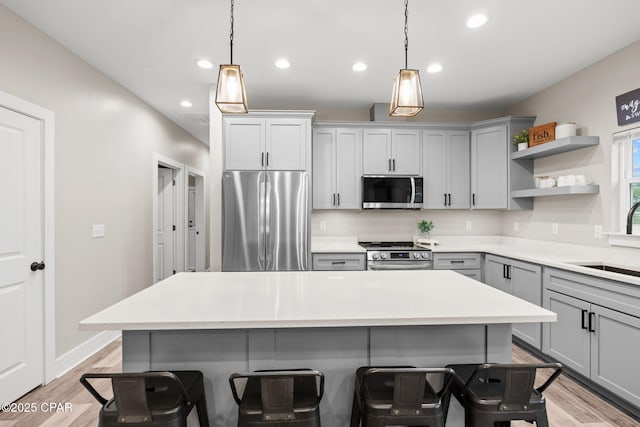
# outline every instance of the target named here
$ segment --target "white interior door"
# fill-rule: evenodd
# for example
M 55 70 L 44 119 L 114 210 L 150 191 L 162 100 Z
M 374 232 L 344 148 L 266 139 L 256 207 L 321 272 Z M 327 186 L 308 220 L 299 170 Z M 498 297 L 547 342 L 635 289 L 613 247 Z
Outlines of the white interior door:
M 175 211 L 175 197 L 174 170 L 169 168 L 158 167 L 158 196 L 156 242 L 157 242 L 156 253 L 156 277 L 158 281 L 166 278 L 175 273 Z
M 31 263 L 41 263 L 43 254 L 42 220 L 43 216 L 42 171 L 41 145 L 42 138 L 40 121 L 4 108 L 0 107 L 0 301 L 0 336 L 2 341 L 0 355 L 0 402 L 9 403 L 43 383 L 44 371 L 43 307 L 43 272 L 38 269 L 31 271 Z
M 196 271 L 196 234 L 197 230 L 195 206 L 196 204 L 196 190 L 195 186 L 188 186 L 187 199 L 187 218 L 188 222 L 187 227 L 187 271 Z

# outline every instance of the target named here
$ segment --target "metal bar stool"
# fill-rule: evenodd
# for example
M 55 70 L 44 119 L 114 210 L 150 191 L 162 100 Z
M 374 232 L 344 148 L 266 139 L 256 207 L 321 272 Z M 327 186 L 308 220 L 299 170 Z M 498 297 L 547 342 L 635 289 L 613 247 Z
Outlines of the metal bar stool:
M 238 427 L 284 427 L 288 426 L 303 427 L 321 427 L 319 405 L 323 395 L 324 387 L 324 375 L 319 371 L 304 369 L 282 371 L 259 371 L 248 373 L 235 373 L 230 376 L 229 380 L 233 396 L 239 406 L 238 413 Z
M 351 427 L 359 426 L 361 418 L 363 427 L 381 427 L 389 425 L 417 425 L 433 427 L 444 427 L 445 415 L 443 409 L 443 397 L 448 394 L 448 390 L 453 378 L 453 370 L 449 368 L 380 367 L 360 367 L 356 373 L 356 382 L 354 402 L 351 419 Z
M 99 427 L 121 426 L 134 427 L 187 427 L 187 414 L 196 406 L 200 426 L 205 427 L 209 426 L 208 416 L 204 391 L 203 374 L 199 371 L 151 371 L 142 373 L 90 373 L 82 375 L 80 381 L 87 390 L 103 405 L 99 414 Z M 89 382 L 93 379 L 110 379 L 114 398 L 107 400 Z
M 562 370 L 562 365 L 558 363 L 546 364 L 478 364 L 448 365 L 456 372 L 451 388 L 451 392 L 465 409 L 465 427 L 492 427 L 496 426 L 503 427 L 509 426 L 511 420 L 524 420 L 530 422 L 535 421 L 537 426 L 548 427 L 545 398 L 542 394 L 548 387 L 560 374 Z M 541 386 L 533 388 L 538 371 L 543 369 L 553 369 L 553 373 Z M 448 406 L 449 400 L 444 403 Z

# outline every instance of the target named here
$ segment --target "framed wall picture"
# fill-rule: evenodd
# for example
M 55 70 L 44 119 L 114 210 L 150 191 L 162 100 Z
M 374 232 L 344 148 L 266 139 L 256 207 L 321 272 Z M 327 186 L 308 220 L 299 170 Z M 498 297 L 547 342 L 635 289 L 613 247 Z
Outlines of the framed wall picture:
M 621 126 L 640 121 L 640 88 L 615 97 L 616 98 L 616 102 L 618 125 Z

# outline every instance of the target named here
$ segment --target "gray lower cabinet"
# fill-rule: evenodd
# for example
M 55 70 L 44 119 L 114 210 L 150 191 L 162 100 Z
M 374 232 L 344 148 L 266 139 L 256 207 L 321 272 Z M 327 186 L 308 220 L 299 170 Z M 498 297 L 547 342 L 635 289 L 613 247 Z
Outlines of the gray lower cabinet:
M 455 271 L 461 274 L 474 279 L 478 281 L 482 281 L 482 254 L 478 253 L 462 253 L 434 253 L 433 256 L 435 270 L 450 270 Z
M 527 301 L 538 306 L 542 306 L 542 267 L 538 265 L 533 264 L 488 254 L 485 257 L 485 283 L 489 285 Z M 542 349 L 542 327 L 540 323 L 519 323 L 512 326 L 513 335 L 524 341 L 530 345 L 538 349 Z
M 640 352 L 640 288 L 632 285 L 554 269 L 545 269 L 543 297 L 544 307 L 558 314 L 557 322 L 544 324 L 543 352 L 636 406 L 640 408 L 640 364 L 637 359 Z
M 366 270 L 366 254 L 362 253 L 312 253 L 312 270 L 337 271 L 347 271 Z

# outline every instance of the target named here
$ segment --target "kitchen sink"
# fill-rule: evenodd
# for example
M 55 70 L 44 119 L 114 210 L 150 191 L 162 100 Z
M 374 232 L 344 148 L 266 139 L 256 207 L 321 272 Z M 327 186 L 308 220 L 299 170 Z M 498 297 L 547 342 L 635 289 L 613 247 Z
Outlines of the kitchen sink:
M 633 276 L 640 277 L 640 271 L 627 269 L 613 266 L 604 264 L 579 264 L 580 266 L 599 270 L 627 275 Z

